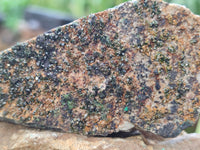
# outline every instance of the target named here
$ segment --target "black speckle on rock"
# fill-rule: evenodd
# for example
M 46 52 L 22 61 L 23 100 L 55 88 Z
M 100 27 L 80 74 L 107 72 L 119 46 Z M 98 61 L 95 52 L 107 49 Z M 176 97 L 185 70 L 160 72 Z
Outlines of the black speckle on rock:
M 173 120 L 173 116 L 172 118 L 169 114 L 166 118 L 168 119 L 166 120 Z
M 131 123 L 136 123 L 135 117 L 136 118 L 135 116 L 129 116 L 129 121 L 130 119 Z
M 109 103 L 108 102 L 107 107 L 108 109 L 112 109 L 113 107 L 113 105 Z
M 156 82 L 155 86 L 156 90 L 160 90 L 161 86 L 160 88 L 159 80 L 156 80 Z
M 158 134 L 164 137 L 171 137 L 172 133 L 173 133 L 174 125 L 173 123 L 168 123 L 168 124 L 163 126 L 163 128 L 161 128 L 158 130 Z
M 27 44 L 23 44 L 21 45 L 17 45 L 12 47 L 13 52 L 15 56 L 19 58 L 23 58 L 29 60 L 27 59 L 34 58 L 36 56 L 36 52 L 33 50 L 32 49 L 32 48 L 27 46 Z
M 170 81 L 174 81 L 176 79 L 177 73 L 176 71 L 169 71 L 168 73 Z
M 8 100 L 9 96 L 10 95 L 6 94 L 3 93 L 1 87 L 0 90 L 0 108 L 4 106 Z
M 155 69 L 153 73 L 157 76 L 158 74 L 159 76 L 159 72 L 158 69 Z
M 126 74 L 128 69 L 126 68 L 126 64 L 122 63 L 118 65 L 117 70 L 120 75 L 125 75 Z
M 129 26 L 131 22 L 130 21 L 129 19 L 124 19 L 123 22 L 124 25 Z
M 192 85 L 197 79 L 194 77 L 190 77 L 188 80 L 189 84 L 191 84 Z
M 138 34 L 139 34 L 145 30 L 145 26 L 141 25 L 142 26 L 138 26 L 137 29 Z
M 172 83 L 169 84 L 169 85 L 171 89 L 175 89 L 176 88 L 176 84 Z
M 177 112 L 178 108 L 178 104 L 173 104 L 170 108 L 170 112 L 173 114 Z
M 120 86 L 117 86 L 116 89 L 116 97 L 120 98 L 121 97 L 122 97 L 124 93 L 124 89 Z
M 102 75 L 106 77 L 110 75 L 111 73 L 111 69 L 107 64 L 103 63 L 97 63 L 90 66 L 87 66 L 88 75 L 92 76 L 97 75 Z
M 170 108 L 170 113 L 172 113 L 172 114 L 177 112 L 178 108 L 178 105 L 176 101 L 174 100 L 171 101 L 172 106 Z
M 106 96 L 106 91 L 104 90 L 100 92 L 99 93 L 99 98 L 104 99 Z
M 198 43 L 199 35 L 195 35 L 190 41 L 191 44 L 195 44 Z
M 150 25 L 151 28 L 157 28 L 158 26 L 158 22 L 155 20 L 151 22 Z
M 99 88 L 96 86 L 94 86 L 92 90 L 94 91 L 94 94 L 92 95 L 97 96 L 98 94 Z
M 125 96 L 126 99 L 131 99 L 133 96 L 132 92 L 128 91 L 126 91 Z
M 142 90 L 139 90 L 137 94 L 137 98 L 138 102 L 142 105 L 144 104 L 146 99 L 150 98 L 152 93 L 152 89 L 151 88 L 147 86 L 144 86 L 140 89 Z

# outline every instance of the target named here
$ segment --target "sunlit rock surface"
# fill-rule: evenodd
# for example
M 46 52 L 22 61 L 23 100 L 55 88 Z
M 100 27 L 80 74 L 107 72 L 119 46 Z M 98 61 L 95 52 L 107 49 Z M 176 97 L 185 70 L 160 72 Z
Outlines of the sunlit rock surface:
M 81 134 L 86 135 L 101 135 L 105 136 L 121 129 L 133 127 L 154 133 L 163 137 L 175 137 L 184 129 L 195 124 L 198 118 L 200 101 L 199 102 L 200 94 L 199 88 L 200 84 L 200 53 L 199 49 L 200 45 L 199 39 L 200 21 L 200 17 L 193 14 L 187 9 L 181 6 L 172 5 L 156 0 L 142 0 L 138 2 L 134 1 L 128 2 L 114 8 L 82 18 L 64 26 L 52 30 L 26 42 L 14 46 L 0 53 L 0 120 L 6 121 L 37 128 L 53 129 L 61 131 Z
M 76 134 L 67 133 L 63 133 L 48 131 L 42 131 L 35 129 L 30 129 L 17 125 L 10 124 L 2 122 L 0 122 L 0 149 L 3 150 L 47 150 L 45 149 L 52 150 L 123 150 L 164 150 L 177 150 L 182 149 L 180 150 L 198 149 L 200 146 L 200 134 L 191 134 L 175 137 L 177 138 L 170 139 L 150 145 L 145 144 L 141 136 L 137 136 L 126 138 L 113 138 L 103 137 L 99 138 L 95 137 L 89 137 L 83 136 Z

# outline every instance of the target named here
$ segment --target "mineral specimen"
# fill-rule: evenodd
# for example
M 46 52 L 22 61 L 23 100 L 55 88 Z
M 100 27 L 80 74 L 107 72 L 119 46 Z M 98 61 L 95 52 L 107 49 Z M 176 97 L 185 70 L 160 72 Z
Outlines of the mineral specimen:
M 199 40 L 200 22 L 200 17 L 193 14 L 187 9 L 181 6 L 172 5 L 158 0 L 142 0 L 138 1 L 130 1 L 108 10 L 82 18 L 71 23 L 52 30 L 24 43 L 18 44 L 10 49 L 4 51 L 0 53 L 0 116 L 1 120 L 38 128 L 59 129 L 66 132 L 70 132 L 88 135 L 107 135 L 129 127 L 133 127 L 147 131 L 166 137 L 172 137 L 176 136 L 184 129 L 195 124 L 198 118 L 200 102 L 200 44 Z

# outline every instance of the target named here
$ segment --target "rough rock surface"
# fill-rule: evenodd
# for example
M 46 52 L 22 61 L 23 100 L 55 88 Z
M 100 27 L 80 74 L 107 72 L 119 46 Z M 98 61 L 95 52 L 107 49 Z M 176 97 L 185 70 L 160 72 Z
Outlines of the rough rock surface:
M 110 138 L 104 137 L 106 138 L 89 137 L 83 136 L 76 134 L 67 133 L 63 133 L 48 131 L 42 131 L 35 129 L 29 129 L 22 126 L 16 125 L 0 122 L 0 149 L 3 150 L 48 150 L 105 150 L 161 150 L 194 150 L 200 148 L 200 134 L 195 134 L 179 136 L 175 138 L 171 139 L 166 139 L 166 141 L 160 142 L 156 144 L 152 145 L 146 145 L 143 141 L 141 136 L 137 136 L 126 138 Z
M 81 136 L 76 134 L 64 133 L 55 132 L 49 131 L 43 131 L 32 129 L 23 128 L 23 127 L 6 123 L 4 123 L 0 122 L 0 134 L 1 132 L 0 141 L 0 149 L 3 150 L 8 150 L 6 149 L 12 150 L 21 149 L 26 150 L 24 149 L 31 150 L 36 150 L 40 149 L 41 150 L 45 149 L 52 150 L 50 149 L 63 150 L 117 150 L 122 150 L 120 149 L 128 150 L 133 149 L 131 148 L 142 150 L 148 150 L 153 147 L 152 146 L 148 146 L 143 142 L 141 137 L 134 137 L 126 139 L 114 138 L 116 139 L 108 138 L 100 138 Z
M 134 1 L 128 2 L 114 8 L 77 20 L 72 23 L 57 28 L 41 35 L 29 41 L 17 45 L 0 53 L 0 116 L 1 120 L 38 128 L 54 129 L 87 135 L 107 135 L 120 130 L 126 130 L 134 126 L 143 130 L 152 132 L 165 137 L 172 137 L 176 136 L 184 129 L 195 124 L 198 117 L 200 101 L 199 102 L 200 94 L 200 53 L 199 49 L 200 45 L 199 39 L 200 23 L 200 17 L 193 14 L 184 7 L 174 5 L 170 5 L 164 2 L 156 0 L 142 0 L 138 2 Z

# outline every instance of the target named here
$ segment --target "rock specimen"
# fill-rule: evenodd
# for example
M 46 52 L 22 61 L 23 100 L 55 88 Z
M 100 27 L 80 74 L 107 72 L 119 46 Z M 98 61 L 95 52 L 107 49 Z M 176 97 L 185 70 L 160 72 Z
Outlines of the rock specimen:
M 172 137 L 176 136 L 184 129 L 195 124 L 198 118 L 200 101 L 200 53 L 199 49 L 200 45 L 199 39 L 200 23 L 200 17 L 193 15 L 190 11 L 183 7 L 169 4 L 158 0 L 140 0 L 127 2 L 116 7 L 75 21 L 74 22 L 52 30 L 24 43 L 19 44 L 0 53 L 0 116 L 1 120 L 38 128 L 57 129 L 68 132 L 72 132 L 87 135 L 106 135 L 133 127 L 154 133 L 166 137 Z

